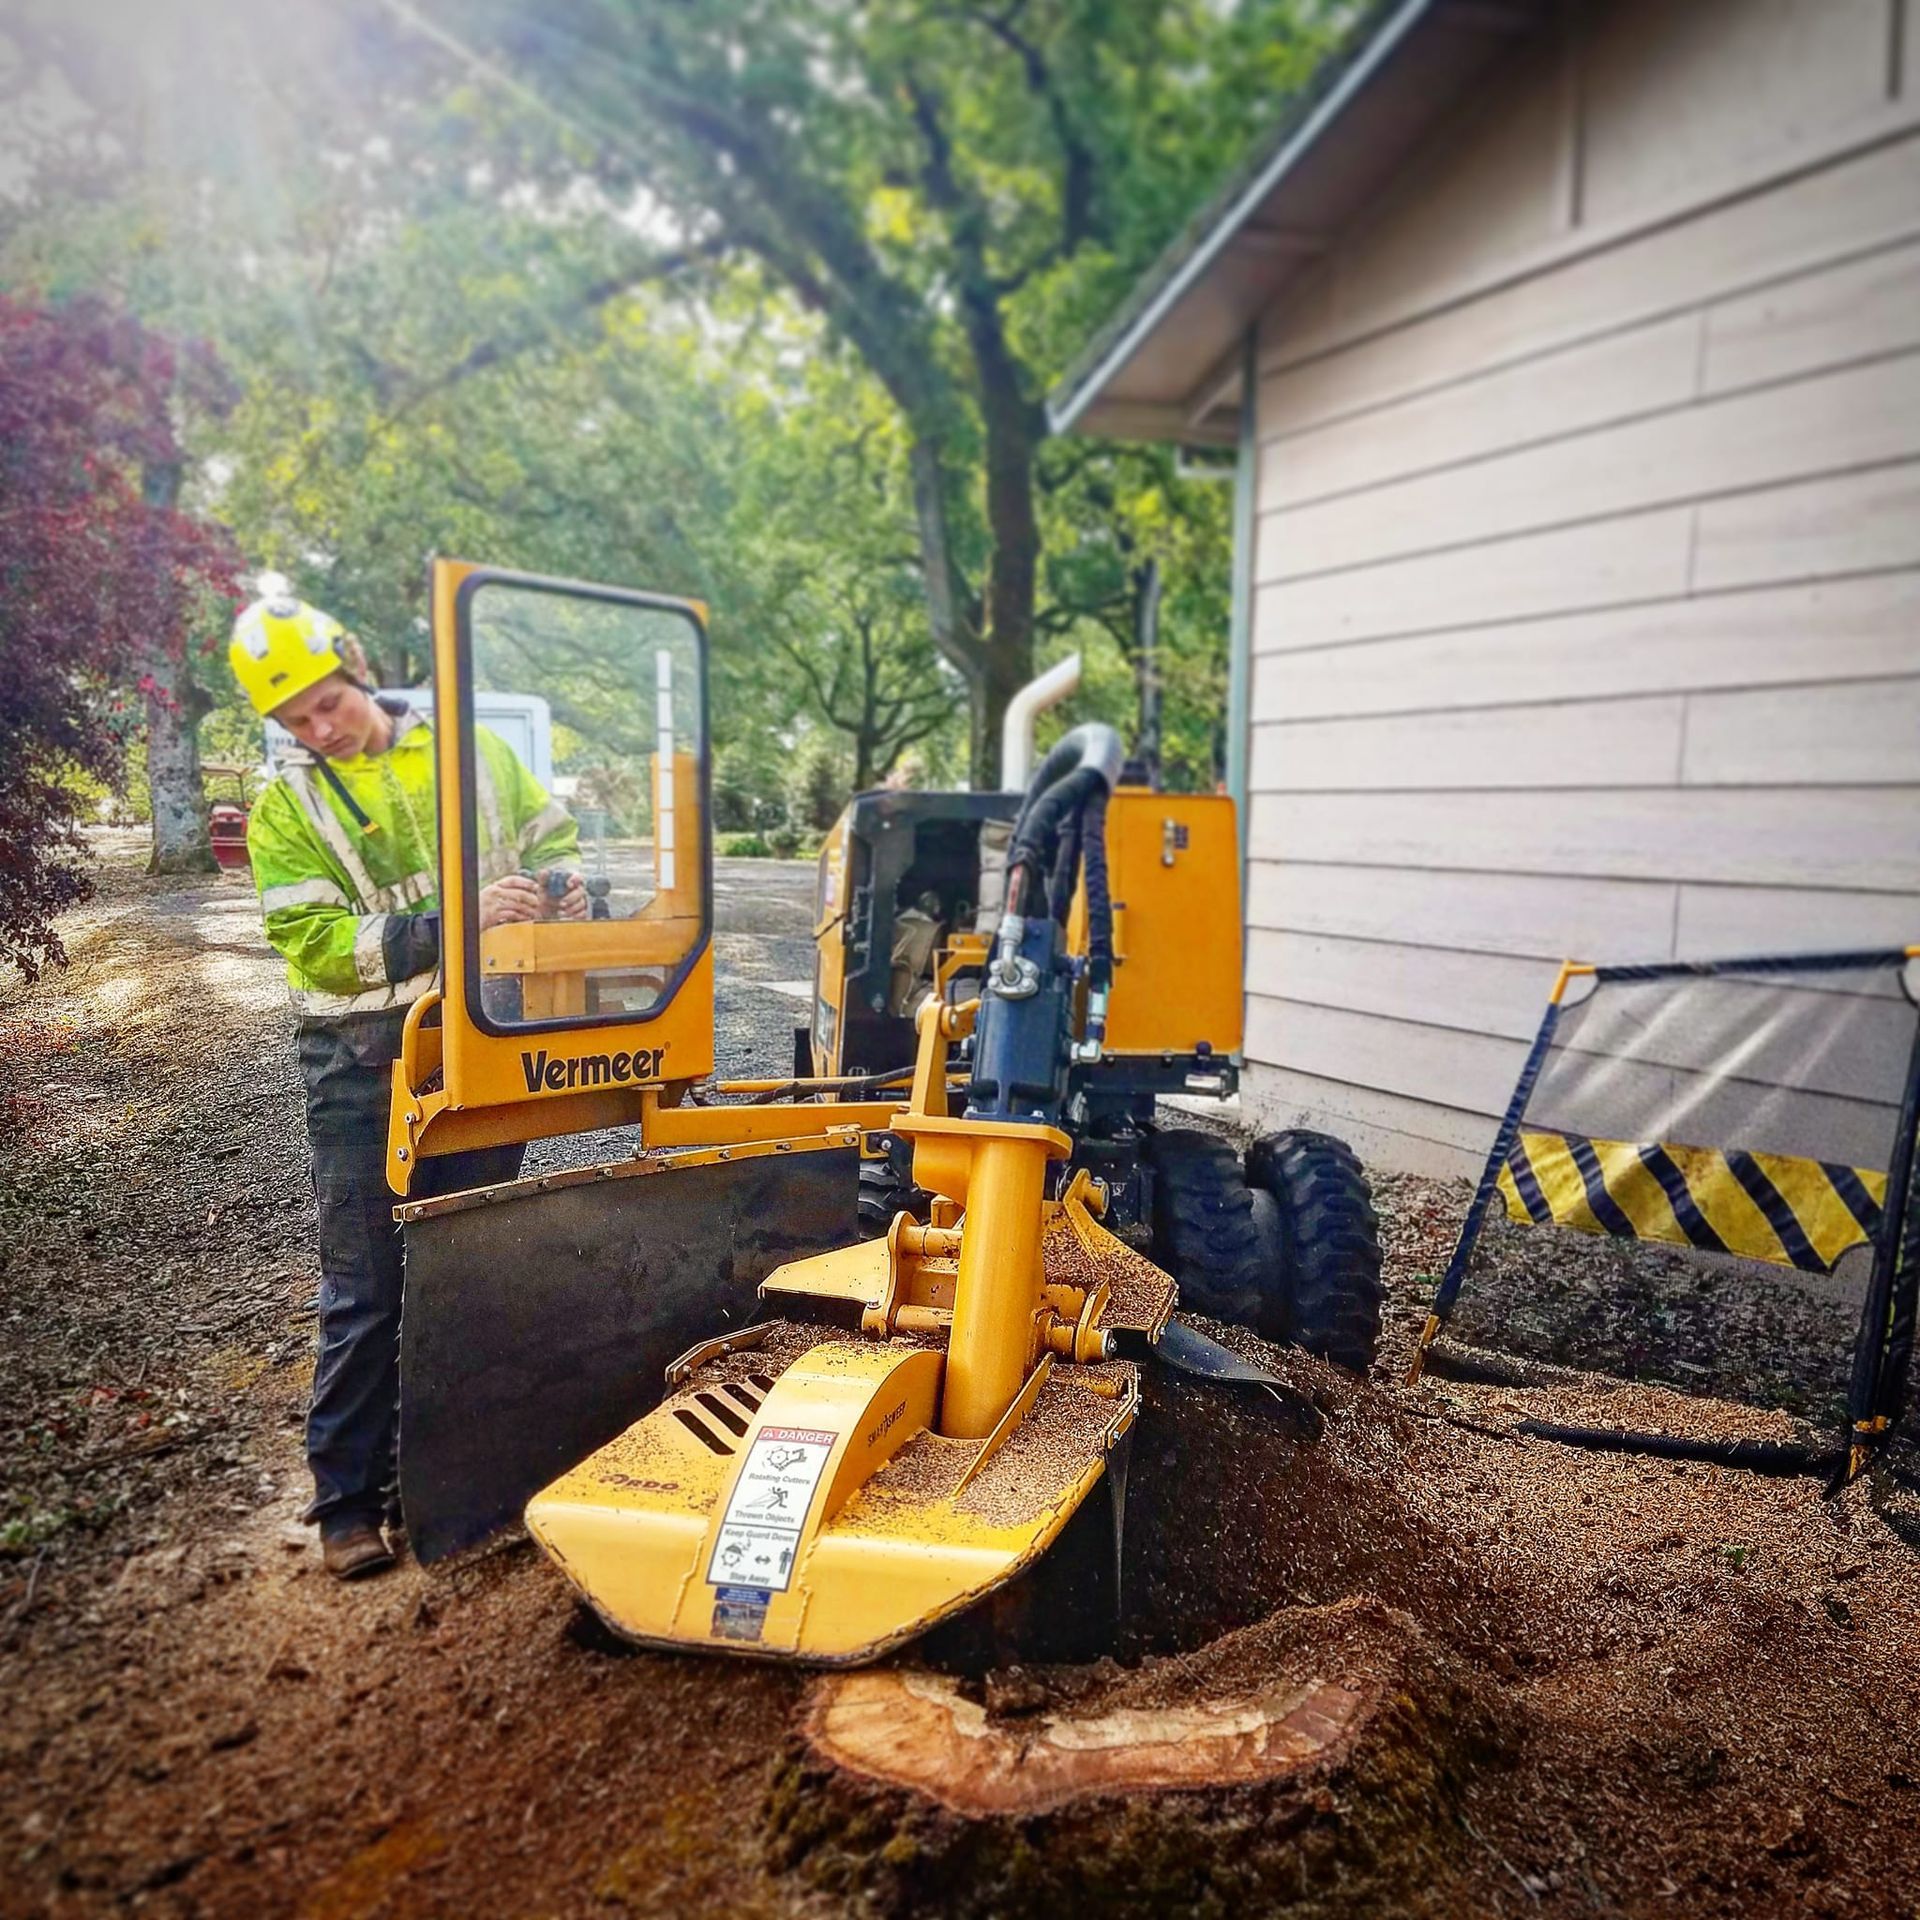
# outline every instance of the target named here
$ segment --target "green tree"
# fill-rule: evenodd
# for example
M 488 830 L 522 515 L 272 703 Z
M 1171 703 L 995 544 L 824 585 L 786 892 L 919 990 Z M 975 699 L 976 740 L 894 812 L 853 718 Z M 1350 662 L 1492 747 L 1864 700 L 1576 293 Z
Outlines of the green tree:
M 193 346 L 168 364 L 156 397 L 165 420 L 139 458 L 138 487 L 155 515 L 205 514 L 211 502 L 197 456 L 218 434 L 235 389 L 203 342 L 227 307 L 222 291 L 241 284 L 247 229 L 226 216 L 254 185 L 253 170 L 278 181 L 303 177 L 286 162 L 319 121 L 311 83 L 302 116 L 298 86 L 334 74 L 331 126 L 364 125 L 391 97 L 387 86 L 361 86 L 346 70 L 363 59 L 397 79 L 411 50 L 385 37 L 384 59 L 362 38 L 350 57 L 340 24 L 320 8 L 296 7 L 271 23 L 254 12 L 167 8 L 119 11 L 111 21 L 45 0 L 17 0 L 0 22 L 0 83 L 7 192 L 0 204 L 0 264 L 6 284 L 29 289 L 52 305 L 99 302 Z M 156 623 L 132 649 L 127 668 L 143 713 L 145 775 L 156 871 L 212 868 L 197 742 L 200 724 L 231 681 L 200 664 L 219 650 L 230 611 L 190 596 L 173 622 Z
M 831 0 L 482 0 L 476 5 L 405 10 L 466 73 L 539 104 L 550 125 L 546 166 L 559 178 L 587 167 L 615 199 L 645 192 L 666 205 L 680 233 L 753 260 L 850 346 L 892 400 L 906 428 L 921 575 L 932 642 L 969 686 L 974 778 L 993 782 L 1004 704 L 1031 672 L 1043 575 L 1039 476 L 1046 440 L 1042 395 L 1047 378 L 1283 94 L 1303 79 L 1324 42 L 1320 10 L 1295 0 L 1254 0 L 1226 19 L 1206 0 L 1011 0 L 1011 5 L 879 0 L 852 12 Z
M 829 739 L 817 738 L 804 749 L 797 764 L 793 782 L 792 813 L 799 828 L 817 835 L 833 825 L 853 792 L 863 784 L 856 779 L 850 786 L 846 758 Z
M 722 748 L 715 758 L 712 777 L 714 828 L 721 832 L 765 833 L 781 827 L 786 821 L 787 805 L 779 750 L 770 743 L 736 741 Z
M 766 571 L 765 632 L 777 671 L 786 670 L 783 699 L 845 736 L 856 791 L 891 774 L 906 749 L 952 732 L 965 704 L 964 686 L 933 644 L 920 582 L 907 448 L 898 417 L 874 382 L 846 355 L 823 345 L 760 401 L 747 401 L 742 443 L 751 449 L 740 476 L 738 539 L 756 546 Z
M 956 711 L 956 691 L 926 641 L 923 611 L 913 584 L 897 567 L 864 578 L 845 570 L 808 597 L 809 616 L 778 643 L 799 671 L 819 715 L 851 740 L 853 789 L 869 788 L 894 770 L 905 751 L 947 727 Z
M 1046 624 L 1089 650 L 1109 650 L 1126 672 L 1129 693 L 1123 704 L 1110 698 L 1101 716 L 1120 726 L 1155 760 L 1166 785 L 1177 789 L 1210 790 L 1223 775 L 1231 548 L 1231 467 L 1182 479 L 1170 448 L 1086 443 L 1058 450 L 1044 495 L 1049 601 Z
M 506 0 L 426 14 L 388 0 L 310 0 L 158 10 L 115 33 L 52 0 L 18 0 L 0 34 L 25 51 L 0 79 L 66 67 L 77 112 L 38 145 L 27 190 L 0 208 L 0 274 L 48 291 L 95 288 L 158 324 L 213 337 L 238 391 L 230 412 L 188 420 L 182 498 L 232 521 L 253 565 L 275 564 L 364 637 L 389 683 L 425 674 L 425 559 L 432 551 L 697 594 L 714 608 L 713 713 L 717 741 L 778 755 L 815 719 L 838 729 L 869 778 L 906 753 L 946 770 L 966 733 L 977 778 L 991 779 L 1003 698 L 1044 657 L 1077 645 L 1093 656 L 1083 707 L 1124 720 L 1137 708 L 1139 607 L 1146 579 L 1163 581 L 1159 652 L 1170 771 L 1209 780 L 1224 653 L 1226 490 L 1177 482 L 1166 454 L 1043 440 L 1042 389 L 1298 75 L 1323 36 L 1320 0 L 1011 0 L 993 7 L 796 0 L 567 0 L 535 10 Z M 218 730 L 253 737 L 217 664 L 200 670 Z

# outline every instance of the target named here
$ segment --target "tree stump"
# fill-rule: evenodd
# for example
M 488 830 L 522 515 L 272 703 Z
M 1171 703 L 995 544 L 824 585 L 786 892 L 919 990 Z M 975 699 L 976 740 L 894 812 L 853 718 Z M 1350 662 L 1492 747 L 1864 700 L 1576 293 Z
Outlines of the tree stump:
M 1188 1655 L 1154 1660 L 1130 1672 L 1116 1666 L 1005 1672 L 980 1683 L 908 1666 L 836 1675 L 815 1683 L 766 1811 L 774 1864 L 879 1912 L 1006 1916 L 1094 1909 L 1122 1913 L 1348 1910 L 1371 1890 L 1391 1890 L 1397 1911 L 1417 1912 L 1448 1885 L 1459 1792 L 1468 1773 L 1506 1745 L 1486 1695 L 1404 1615 L 1369 1599 L 1285 1610 Z

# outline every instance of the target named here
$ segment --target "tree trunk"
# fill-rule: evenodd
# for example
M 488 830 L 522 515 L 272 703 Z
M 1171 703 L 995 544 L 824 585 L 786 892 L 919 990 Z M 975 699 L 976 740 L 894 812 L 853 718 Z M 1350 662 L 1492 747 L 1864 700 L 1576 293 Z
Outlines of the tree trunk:
M 1035 1656 L 1034 1628 L 1096 1621 L 1114 1602 L 1086 1577 L 1113 1550 L 1112 1532 L 1082 1531 L 1080 1564 L 1069 1559 L 1071 1528 L 1018 1584 L 929 1637 L 930 1667 L 914 1658 L 814 1683 L 763 1810 L 769 1864 L 851 1908 L 889 1920 L 936 1911 L 952 1920 L 1055 1920 L 1063 1914 L 1286 1913 L 1307 1920 L 1406 1910 L 1411 1886 L 1419 1913 L 1491 1911 L 1468 1878 L 1485 1869 L 1461 1822 L 1478 1775 L 1508 1763 L 1527 1726 L 1497 1675 L 1528 1642 L 1515 1609 L 1520 1581 L 1495 1558 L 1475 1559 L 1421 1511 L 1422 1488 L 1379 1392 L 1301 1353 L 1233 1339 L 1328 1417 L 1317 1439 L 1216 1382 L 1150 1367 L 1124 1510 L 1124 1607 L 1110 1629 L 1115 1659 L 1074 1667 Z
M 983 377 L 983 409 L 987 425 L 987 505 L 992 554 L 984 611 L 972 605 L 953 560 L 947 514 L 946 478 L 931 440 L 916 440 L 912 459 L 916 510 L 932 636 L 939 651 L 963 674 L 969 688 L 969 776 L 975 790 L 997 790 L 1001 777 L 1001 729 L 1009 700 L 1031 678 L 1040 540 L 1034 497 L 1034 465 L 1037 448 L 1032 409 L 1017 390 L 1017 375 L 1008 361 L 991 387 Z
M 193 681 L 184 646 L 175 653 L 173 633 L 149 635 L 141 663 L 147 722 L 147 772 L 152 834 L 149 873 L 214 872 L 217 868 L 210 839 L 208 813 L 198 754 L 197 728 L 212 702 Z M 178 462 L 149 463 L 142 473 L 143 493 L 149 505 L 170 510 L 177 505 L 183 471 Z
M 989 790 L 1001 784 L 1000 737 L 1007 703 L 1032 676 L 1035 607 L 1039 574 L 1040 534 L 1035 499 L 1035 466 L 1038 447 L 1046 432 L 1043 416 L 1022 390 L 1021 371 L 1006 342 L 995 295 L 982 286 L 963 291 L 962 306 L 977 372 L 985 436 L 987 525 L 992 546 L 986 598 L 985 668 L 975 706 L 973 785 Z
M 934 647 L 966 680 L 975 721 L 970 738 L 970 763 L 976 787 L 981 784 L 979 710 L 984 659 L 978 616 L 954 556 L 947 512 L 947 476 L 942 467 L 939 441 L 929 430 L 918 429 L 909 452 L 923 585 Z
M 876 652 L 873 622 L 857 608 L 852 608 L 851 615 L 860 643 L 860 709 L 857 723 L 853 730 L 855 749 L 854 792 L 866 791 L 873 782 L 879 744 L 877 720 L 879 664 Z
M 151 874 L 216 871 L 198 751 L 197 727 L 212 703 L 193 681 L 183 661 L 156 647 L 149 655 L 146 667 L 147 773 L 152 825 Z

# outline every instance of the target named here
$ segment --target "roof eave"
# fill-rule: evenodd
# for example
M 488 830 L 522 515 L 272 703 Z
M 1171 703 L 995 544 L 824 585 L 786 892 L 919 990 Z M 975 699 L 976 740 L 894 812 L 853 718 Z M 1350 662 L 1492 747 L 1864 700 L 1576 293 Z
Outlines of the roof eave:
M 1274 151 L 1172 244 L 1056 386 L 1046 406 L 1054 432 L 1091 431 L 1116 437 L 1216 441 L 1233 439 L 1245 326 L 1307 260 L 1325 235 L 1292 231 L 1284 219 L 1290 182 L 1294 205 L 1312 201 L 1317 188 L 1295 177 L 1309 156 L 1317 156 L 1319 177 L 1325 179 L 1323 144 L 1370 90 L 1379 87 L 1374 105 L 1347 127 L 1348 143 L 1333 154 L 1361 152 L 1408 92 L 1410 76 L 1437 116 L 1483 62 L 1451 55 L 1461 32 L 1495 43 L 1541 18 L 1539 0 L 1401 0 L 1376 11 L 1329 62 L 1314 90 L 1295 105 L 1296 118 L 1276 129 Z M 1196 291 L 1235 310 L 1249 308 L 1232 342 L 1211 339 L 1203 349 L 1215 363 L 1197 368 L 1179 396 L 1110 391 Z M 1404 54 L 1410 63 L 1387 86 L 1377 87 L 1385 70 Z M 1263 251 L 1275 256 L 1270 273 L 1249 269 L 1249 257 Z M 1256 216 L 1278 207 L 1282 222 L 1256 225 Z

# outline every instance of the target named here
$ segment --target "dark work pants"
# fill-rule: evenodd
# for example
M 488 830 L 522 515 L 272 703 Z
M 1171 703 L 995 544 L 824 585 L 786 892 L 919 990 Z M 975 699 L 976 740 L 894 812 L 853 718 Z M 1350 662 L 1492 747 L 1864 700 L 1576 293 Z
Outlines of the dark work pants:
M 307 1517 L 323 1523 L 383 1516 L 394 1484 L 403 1241 L 392 1215 L 398 1199 L 386 1182 L 386 1145 L 391 1061 L 397 1057 L 402 1014 L 380 1014 L 301 1028 L 299 1046 L 317 1208 L 321 1279 L 319 1349 L 306 1432 L 307 1454 L 316 1489 Z M 513 1146 L 422 1159 L 409 1198 L 425 1198 L 518 1177 L 523 1149 Z

